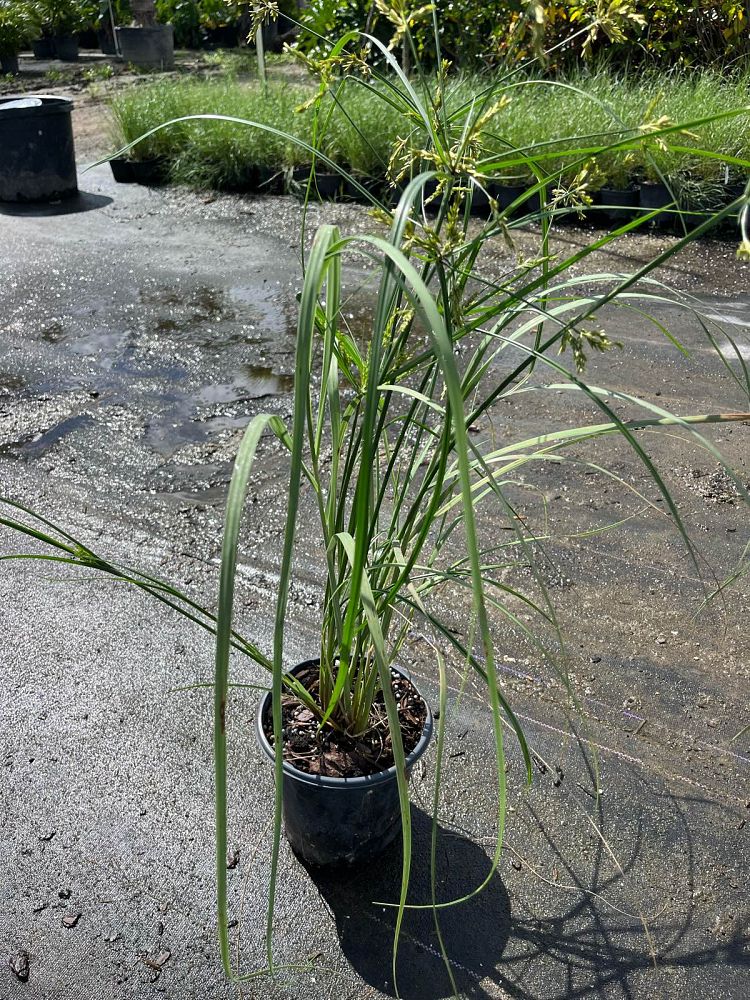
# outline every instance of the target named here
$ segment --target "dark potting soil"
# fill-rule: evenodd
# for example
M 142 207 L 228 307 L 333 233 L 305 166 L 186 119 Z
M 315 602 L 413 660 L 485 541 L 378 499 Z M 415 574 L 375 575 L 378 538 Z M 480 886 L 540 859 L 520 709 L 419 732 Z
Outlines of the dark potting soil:
M 393 766 L 394 758 L 383 695 L 381 691 L 375 699 L 370 717 L 370 727 L 356 738 L 327 726 L 318 732 L 318 717 L 292 694 L 282 694 L 282 711 L 284 750 L 284 760 L 303 772 L 324 776 L 347 778 L 376 774 Z M 427 715 L 426 704 L 410 681 L 397 673 L 392 673 L 392 689 L 397 702 L 404 751 L 407 756 L 419 742 Z M 319 704 L 317 667 L 297 673 L 297 678 Z M 273 745 L 272 721 L 269 712 L 263 723 L 264 731 L 269 743 Z

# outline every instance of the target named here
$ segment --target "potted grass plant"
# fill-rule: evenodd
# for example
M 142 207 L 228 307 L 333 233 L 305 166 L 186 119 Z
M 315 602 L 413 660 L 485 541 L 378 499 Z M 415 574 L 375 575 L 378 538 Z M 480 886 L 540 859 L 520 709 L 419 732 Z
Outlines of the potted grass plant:
M 126 154 L 112 156 L 109 160 L 114 179 L 120 183 L 159 183 L 166 179 L 168 171 L 160 135 L 156 134 L 139 143 L 136 148 L 131 145 L 134 140 L 148 130 L 148 115 L 151 107 L 143 108 L 134 100 L 132 93 L 124 93 L 111 103 L 110 130 L 114 147 L 130 146 Z M 158 98 L 161 107 L 169 111 L 171 94 L 163 93 Z
M 398 153 L 403 192 L 394 212 L 378 207 L 383 233 L 347 236 L 330 224 L 319 228 L 305 263 L 298 309 L 293 409 L 290 421 L 262 413 L 251 419 L 240 441 L 227 498 L 217 607 L 207 609 L 169 583 L 100 556 L 86 543 L 8 498 L 0 523 L 43 546 L 23 557 L 52 558 L 128 582 L 216 636 L 213 705 L 216 808 L 216 870 L 222 962 L 231 976 L 227 882 L 227 731 L 231 657 L 248 657 L 268 674 L 255 728 L 262 752 L 272 761 L 276 787 L 267 922 L 269 969 L 273 971 L 274 900 L 283 821 L 293 848 L 313 863 L 348 862 L 382 849 L 401 831 L 402 879 L 392 963 L 395 990 L 398 938 L 408 896 L 412 851 L 408 781 L 410 769 L 437 729 L 433 824 L 439 811 L 446 739 L 447 659 L 455 657 L 475 676 L 489 711 L 495 755 L 487 770 L 494 789 L 497 834 L 489 876 L 466 899 L 488 884 L 500 861 L 506 804 L 504 726 L 518 739 L 530 782 L 531 760 L 522 727 L 498 678 L 496 632 L 500 621 L 509 622 L 547 662 L 558 626 L 535 556 L 538 539 L 517 514 L 512 497 L 521 470 L 565 460 L 566 452 L 616 438 L 633 449 L 671 515 L 697 567 L 699 558 L 664 479 L 647 453 L 642 431 L 681 431 L 717 458 L 716 448 L 700 435 L 701 425 L 749 419 L 749 413 L 671 414 L 655 403 L 587 380 L 587 356 L 616 349 L 597 317 L 621 298 L 672 301 L 653 272 L 695 237 L 722 219 L 722 212 L 632 272 L 603 273 L 598 262 L 590 279 L 582 277 L 586 260 L 618 237 L 611 233 L 553 258 L 548 223 L 543 214 L 533 261 L 528 252 L 497 279 L 481 265 L 489 243 L 509 236 L 506 218 L 494 214 L 480 225 L 470 221 L 466 176 L 485 181 L 499 170 L 497 158 L 481 148 L 482 118 L 497 96 L 494 89 L 443 117 L 439 92 L 415 59 L 416 79 L 407 78 L 387 46 L 371 38 L 386 69 L 378 73 L 384 99 L 402 111 L 405 132 L 417 139 L 401 143 Z M 263 435 L 273 436 L 288 456 L 286 507 L 270 649 L 247 637 L 234 612 L 239 538 L 257 450 Z M 299 531 L 314 531 L 322 537 L 320 640 L 307 661 L 294 665 L 287 658 L 287 625 Z M 582 425 L 552 426 L 532 439 L 515 428 L 507 406 L 520 392 L 565 393 L 587 404 L 596 416 Z M 370 263 L 376 292 L 365 331 L 353 332 L 346 320 L 345 268 L 350 258 Z M 415 626 L 427 635 L 432 651 L 435 716 L 399 661 Z M 550 186 L 556 177 L 544 173 L 545 157 L 582 162 L 613 152 L 604 136 L 597 150 L 575 142 L 533 155 L 537 187 Z M 475 438 L 477 423 L 502 412 L 509 438 L 499 443 Z M 142 138 L 149 143 L 163 129 L 205 128 L 222 115 L 188 115 L 166 123 Z M 440 611 L 435 598 L 447 590 L 464 617 L 460 631 Z M 504 146 L 504 169 L 521 171 L 529 163 L 527 151 Z M 353 85 L 372 88 L 372 72 L 349 71 Z M 425 214 L 423 192 L 431 184 L 437 194 L 434 214 Z M 324 69 L 329 80 L 340 63 L 341 43 Z M 479 513 L 491 504 L 494 518 L 487 533 Z M 437 924 L 441 909 L 456 902 L 431 898 Z M 739 109 L 722 112 L 728 119 L 747 113 Z M 269 128 L 248 119 L 247 129 Z M 728 467 L 742 497 L 745 489 Z
M 608 221 L 617 223 L 630 220 L 636 217 L 639 205 L 639 189 L 634 181 L 635 167 L 635 157 L 632 152 L 616 151 L 606 157 L 599 158 L 598 166 L 603 178 L 598 194 L 598 200 L 601 212 Z
M 668 230 L 675 227 L 678 209 L 674 187 L 674 178 L 680 173 L 685 157 L 671 153 L 667 142 L 652 141 L 644 147 L 644 154 L 640 171 L 639 194 L 639 206 L 643 211 L 659 213 L 652 217 L 652 223 L 656 228 Z
M 714 214 L 727 203 L 725 188 L 715 171 L 707 171 L 699 174 L 694 172 L 679 174 L 673 179 L 672 184 L 679 212 L 676 226 L 693 228 Z M 735 195 L 735 199 L 741 196 L 743 190 L 738 190 Z

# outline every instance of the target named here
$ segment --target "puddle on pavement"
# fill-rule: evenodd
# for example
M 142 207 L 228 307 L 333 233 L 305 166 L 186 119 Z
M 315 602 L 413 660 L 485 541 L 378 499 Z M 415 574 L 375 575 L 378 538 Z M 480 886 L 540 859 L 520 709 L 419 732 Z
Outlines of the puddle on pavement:
M 43 433 L 35 433 L 17 441 L 4 444 L 0 447 L 0 455 L 30 460 L 37 459 L 43 456 L 58 442 L 71 433 L 92 423 L 93 419 L 90 414 L 84 413 L 66 418 Z
M 210 445 L 222 436 L 245 427 L 258 405 L 252 402 L 292 392 L 293 376 L 274 370 L 271 358 L 293 352 L 296 305 L 290 288 L 272 280 L 255 284 L 212 287 L 204 284 L 146 282 L 131 300 L 75 302 L 67 311 L 44 317 L 37 327 L 37 338 L 54 347 L 61 364 L 49 367 L 49 373 L 24 389 L 54 397 L 68 389 L 95 390 L 101 418 L 106 422 L 113 407 L 125 409 L 142 429 L 141 442 L 165 461 L 163 486 L 172 494 L 196 495 L 216 489 L 217 479 L 223 483 L 228 469 L 211 457 L 211 447 L 206 447 L 205 462 L 193 457 L 194 466 L 171 460 L 191 445 Z M 3 455 L 29 460 L 40 457 L 65 436 L 85 427 L 93 418 L 88 412 L 65 420 L 44 433 L 3 446 Z M 15 375 L 0 373 L 0 393 L 14 391 L 24 385 Z M 86 372 L 77 378 L 70 370 L 70 358 L 84 359 Z M 82 450 L 98 446 L 90 432 L 79 439 Z M 81 369 L 80 362 L 73 366 L 77 374 Z
M 213 324 L 222 323 L 234 324 L 237 318 L 233 309 L 228 305 L 224 291 L 208 286 L 193 287 L 184 290 L 178 286 L 141 288 L 139 296 L 142 308 L 139 312 L 138 321 L 140 326 L 155 333 L 170 336 L 179 335 L 181 339 L 207 346 L 212 342 Z
M 275 342 L 288 336 L 294 325 L 282 300 L 283 293 L 279 286 L 269 284 L 265 286 L 235 286 L 224 289 L 202 287 L 185 290 L 173 287 L 142 290 L 140 294 L 145 313 L 138 319 L 145 332 L 201 347 L 214 348 L 242 344 L 259 344 Z
M 227 309 L 224 293 L 220 290 L 210 286 L 199 286 L 190 288 L 184 291 L 177 285 L 141 289 L 139 296 L 141 304 L 150 307 L 158 307 L 165 306 L 172 309 L 181 309 L 192 314 L 195 319 L 215 319 L 225 317 L 231 311 Z
M 224 463 L 206 461 L 199 464 L 181 465 L 170 464 L 163 466 L 149 478 L 149 489 L 156 495 L 174 500 L 180 500 L 190 502 L 213 503 L 225 500 L 227 488 L 232 472 L 232 463 L 228 461 Z
M 189 397 L 162 397 L 163 406 L 146 422 L 144 439 L 148 446 L 165 459 L 170 459 L 184 446 L 209 440 L 224 432 L 243 428 L 250 419 L 247 415 L 232 416 L 228 415 L 212 416 L 202 419 L 196 416 L 194 400 Z
M 230 383 L 220 384 L 208 384 L 199 391 L 197 398 L 202 402 L 208 404 L 233 402 L 244 399 L 254 399 L 282 394 L 293 391 L 294 380 L 291 375 L 278 374 L 268 367 L 248 364 L 241 366 L 240 370 Z
M 153 416 L 147 425 L 145 436 L 148 445 L 168 459 L 183 446 L 213 439 L 223 432 L 243 429 L 251 418 L 246 412 L 238 413 L 200 415 L 200 408 L 236 404 L 292 392 L 294 379 L 290 376 L 277 374 L 265 366 L 243 365 L 230 382 L 206 384 L 195 392 L 165 394 L 153 402 Z

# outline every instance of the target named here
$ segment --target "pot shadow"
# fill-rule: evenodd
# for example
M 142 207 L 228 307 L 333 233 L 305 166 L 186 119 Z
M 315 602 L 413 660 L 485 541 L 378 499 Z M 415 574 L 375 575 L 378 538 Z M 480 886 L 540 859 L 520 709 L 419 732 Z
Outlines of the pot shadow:
M 0 214 L 11 216 L 33 218 L 50 217 L 62 215 L 78 214 L 103 208 L 112 203 L 114 198 L 79 190 L 78 194 L 55 201 L 49 202 L 0 202 Z
M 398 901 L 401 881 L 401 840 L 372 862 L 350 868 L 323 869 L 304 866 L 335 919 L 342 952 L 355 971 L 369 984 L 389 996 L 396 996 L 391 969 L 396 908 L 372 905 L 374 900 Z M 467 997 L 488 997 L 480 983 L 499 964 L 511 928 L 509 896 L 497 874 L 483 891 L 471 901 L 439 912 L 440 927 L 457 990 Z M 405 1000 L 439 1000 L 455 995 L 439 949 L 432 909 L 406 911 L 399 942 L 397 973 L 399 996 Z M 482 849 L 462 835 L 439 826 L 437 862 L 437 901 L 457 898 L 476 888 L 486 877 L 492 864 Z M 412 804 L 413 855 L 409 902 L 430 903 L 430 865 L 431 817 Z

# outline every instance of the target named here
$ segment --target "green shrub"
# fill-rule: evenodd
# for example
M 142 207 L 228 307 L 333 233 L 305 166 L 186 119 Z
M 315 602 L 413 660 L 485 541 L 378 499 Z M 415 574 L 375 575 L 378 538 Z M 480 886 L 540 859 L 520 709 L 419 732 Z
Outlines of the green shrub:
M 75 34 L 93 26 L 99 15 L 99 3 L 93 0 L 50 0 L 35 0 L 34 4 L 40 22 L 46 26 L 51 35 L 64 35 Z
M 737 0 L 620 0 L 617 4 L 591 0 L 541 0 L 533 3 L 523 0 L 434 0 L 443 56 L 464 67 L 521 61 L 543 48 L 551 52 L 551 68 L 574 67 L 581 58 L 605 53 L 618 64 L 651 61 L 662 65 L 703 66 L 713 61 L 733 60 L 749 50 L 748 5 Z M 373 19 L 374 6 L 371 0 L 310 0 L 300 16 L 310 32 L 299 41 L 306 51 L 319 45 L 313 32 L 325 39 L 368 25 L 381 40 L 391 39 L 393 26 L 382 12 Z M 410 25 L 415 44 L 421 59 L 434 60 L 433 26 L 431 16 L 425 15 Z M 424 6 L 419 0 L 389 0 L 389 6 L 402 7 L 411 14 Z
M 12 0 L 3 0 L 0 4 L 0 56 L 13 56 L 23 48 L 39 30 L 40 22 L 35 8 L 31 3 L 19 2 Z

